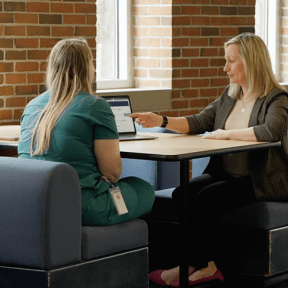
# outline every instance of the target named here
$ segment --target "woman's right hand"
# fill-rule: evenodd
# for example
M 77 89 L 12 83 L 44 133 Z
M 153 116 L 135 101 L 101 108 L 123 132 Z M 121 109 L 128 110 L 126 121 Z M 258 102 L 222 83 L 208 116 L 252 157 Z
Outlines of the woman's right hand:
M 136 118 L 136 120 L 135 120 L 137 123 L 145 128 L 151 128 L 159 126 L 161 126 L 163 122 L 163 117 L 151 112 L 147 112 L 145 113 L 134 113 L 129 116 L 130 117 Z

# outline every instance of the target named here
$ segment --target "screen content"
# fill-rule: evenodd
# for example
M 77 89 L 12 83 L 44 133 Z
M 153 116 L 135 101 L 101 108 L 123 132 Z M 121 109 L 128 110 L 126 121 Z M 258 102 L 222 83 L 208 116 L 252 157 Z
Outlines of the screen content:
M 118 132 L 121 133 L 134 132 L 134 126 L 133 119 L 128 116 L 132 113 L 131 112 L 129 100 L 125 98 L 121 99 L 122 98 L 118 98 L 116 99 L 111 99 L 107 100 L 113 113 L 114 113 Z

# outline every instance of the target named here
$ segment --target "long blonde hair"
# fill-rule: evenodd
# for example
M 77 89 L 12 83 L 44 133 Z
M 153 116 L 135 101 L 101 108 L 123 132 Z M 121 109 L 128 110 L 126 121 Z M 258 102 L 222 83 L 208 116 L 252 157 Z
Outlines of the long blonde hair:
M 82 38 L 74 38 L 72 39 L 65 39 L 58 42 L 53 48 L 48 58 L 48 63 L 46 75 L 46 84 L 50 94 L 50 97 L 48 103 L 40 114 L 33 131 L 30 152 L 31 156 L 41 154 L 48 150 L 50 146 L 52 132 L 57 123 L 58 119 L 74 98 L 80 91 L 85 91 L 91 94 L 93 93 L 92 88 L 94 80 L 93 56 L 86 40 Z
M 272 90 L 276 88 L 287 90 L 277 81 L 272 69 L 271 61 L 269 53 L 267 47 L 263 41 L 260 37 L 252 33 L 242 33 L 226 42 L 224 45 L 225 50 L 230 44 L 235 44 L 239 45 L 239 53 L 244 66 L 244 72 L 245 72 L 248 89 L 247 93 L 249 94 L 254 92 L 256 97 L 260 98 L 268 94 Z M 234 98 L 239 98 L 242 90 L 241 86 L 239 84 L 231 83 L 229 88 L 228 95 Z

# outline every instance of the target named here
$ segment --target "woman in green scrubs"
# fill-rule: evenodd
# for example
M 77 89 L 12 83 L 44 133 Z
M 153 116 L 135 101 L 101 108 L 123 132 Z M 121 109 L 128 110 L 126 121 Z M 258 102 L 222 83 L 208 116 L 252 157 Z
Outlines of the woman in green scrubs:
M 155 191 L 149 183 L 137 177 L 120 178 L 122 170 L 122 163 L 120 154 L 118 134 L 113 113 L 104 99 L 93 95 L 92 89 L 95 76 L 92 53 L 86 41 L 82 39 L 67 39 L 59 41 L 53 48 L 49 56 L 46 77 L 46 83 L 48 90 L 31 101 L 26 108 L 21 119 L 21 137 L 19 142 L 18 151 L 19 158 L 28 158 L 68 163 L 77 171 L 80 179 L 82 195 L 82 225 L 111 225 L 134 219 L 151 211 L 155 197 Z M 110 184 L 100 179 L 102 175 L 121 190 L 128 212 L 119 216 L 109 193 Z

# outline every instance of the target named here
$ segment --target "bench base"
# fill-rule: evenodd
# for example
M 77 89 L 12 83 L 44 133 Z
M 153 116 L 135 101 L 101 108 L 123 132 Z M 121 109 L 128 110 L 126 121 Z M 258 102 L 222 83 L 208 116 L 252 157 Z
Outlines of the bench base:
M 27 288 L 93 288 L 97 287 L 106 288 L 149 288 L 148 267 L 148 248 L 146 247 L 116 255 L 112 255 L 104 258 L 86 261 L 76 264 L 49 270 L 37 270 L 14 267 L 10 267 L 0 266 L 0 287 Z

